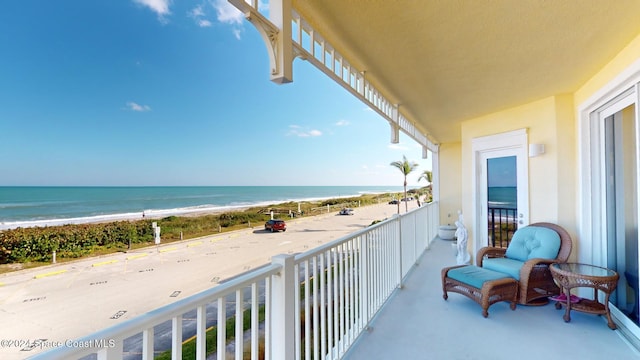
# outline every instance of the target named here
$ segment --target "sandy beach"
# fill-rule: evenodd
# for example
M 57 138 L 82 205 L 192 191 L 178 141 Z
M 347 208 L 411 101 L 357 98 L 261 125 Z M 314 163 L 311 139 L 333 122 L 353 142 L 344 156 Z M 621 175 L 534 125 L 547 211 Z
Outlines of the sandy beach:
M 0 329 L 0 338 L 41 339 L 64 341 L 86 335 L 207 289 L 245 272 L 269 263 L 273 255 L 300 253 L 345 236 L 369 225 L 376 220 L 383 220 L 397 213 L 398 205 L 381 204 L 354 208 L 354 215 L 340 215 L 336 212 L 287 220 L 287 232 L 272 233 L 264 230 L 262 224 L 249 229 L 145 248 L 132 251 L 4 274 L 0 278 L 0 310 L 3 314 L 3 322 L 16 325 Z M 1 348 L 0 355 L 2 359 L 19 359 L 31 354 L 15 348 Z M 415 202 L 409 202 L 409 210 L 417 206 Z M 405 212 L 403 202 L 399 211 Z

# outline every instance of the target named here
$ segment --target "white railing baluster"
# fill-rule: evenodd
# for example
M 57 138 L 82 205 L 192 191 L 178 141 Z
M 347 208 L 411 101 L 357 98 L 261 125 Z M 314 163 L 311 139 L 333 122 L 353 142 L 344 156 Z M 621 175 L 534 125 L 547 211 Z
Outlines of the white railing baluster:
M 313 357 L 314 360 L 320 360 L 320 335 L 319 331 L 320 326 L 319 293 L 319 285 L 318 260 L 318 255 L 313 256 L 313 272 L 312 270 L 313 278 L 313 342 L 314 346 Z
M 318 255 L 320 259 L 320 316 L 321 356 L 323 358 L 325 358 L 327 353 L 328 333 L 329 330 L 327 324 L 327 307 L 328 303 L 327 294 L 327 283 L 326 285 L 327 268 L 325 256 L 325 252 Z
M 294 304 L 294 335 L 295 345 L 294 343 L 295 355 L 295 359 L 301 359 L 301 339 L 302 335 L 301 326 L 301 318 L 300 295 L 300 286 L 293 286 L 294 295 L 294 299 L 298 300 L 293 302 Z M 296 284 L 299 285 L 300 264 L 294 264 L 294 275 L 296 280 Z
M 333 289 L 333 266 L 335 266 L 332 256 L 333 251 L 329 250 L 327 253 L 327 312 L 328 343 L 327 346 L 328 356 L 328 360 L 334 359 L 333 355 L 334 339 L 334 324 L 333 320 L 334 316 L 334 311 L 333 304 L 335 300 L 335 297 Z
M 310 271 L 309 267 L 311 262 L 308 260 L 304 262 L 304 315 L 305 337 L 304 341 L 305 347 L 304 357 L 306 360 L 310 360 L 311 356 L 311 325 L 312 319 L 310 303 L 311 301 L 310 295 L 311 291 L 311 286 Z
M 222 297 L 218 298 L 217 305 L 217 315 L 216 319 L 217 335 L 217 358 L 222 359 L 226 359 L 226 301 L 226 297 Z
M 265 360 L 271 360 L 272 342 L 272 323 L 273 325 L 272 316 L 272 282 L 271 278 L 276 275 L 269 276 L 265 280 Z
M 235 312 L 236 316 L 235 327 L 235 359 L 243 359 L 244 335 L 244 328 L 243 330 L 244 322 L 244 302 L 243 289 L 237 289 L 235 302 L 236 300 Z
M 255 282 L 251 284 L 251 360 L 258 360 L 259 354 L 259 305 L 258 284 Z
M 142 360 L 152 360 L 154 357 L 154 329 L 155 328 L 151 327 L 143 331 L 142 350 Z
M 183 333 L 182 322 L 183 324 L 182 318 L 183 319 L 182 315 L 179 315 L 172 318 L 172 342 L 171 357 L 173 360 L 177 360 L 182 359 L 182 339 Z
M 197 325 L 196 334 L 196 360 L 206 360 L 206 305 L 202 305 L 197 307 L 196 316 L 196 327 Z

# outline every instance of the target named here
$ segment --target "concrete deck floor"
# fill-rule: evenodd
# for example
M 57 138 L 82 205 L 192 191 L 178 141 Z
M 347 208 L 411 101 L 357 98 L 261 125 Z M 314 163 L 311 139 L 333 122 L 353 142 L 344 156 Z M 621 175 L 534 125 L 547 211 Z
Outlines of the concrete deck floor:
M 489 318 L 482 318 L 480 306 L 469 298 L 456 293 L 449 293 L 448 301 L 443 300 L 440 273 L 442 267 L 454 265 L 456 261 L 450 241 L 436 239 L 407 278 L 402 290 L 397 291 L 373 320 L 370 331 L 365 332 L 356 342 L 345 358 L 349 360 L 394 359 L 510 359 L 526 360 L 531 359 L 640 359 L 640 354 L 625 341 L 619 333 L 608 328 L 604 317 L 576 312 L 571 312 L 571 322 L 565 323 L 563 319 L 564 310 L 556 310 L 553 304 L 537 307 L 518 305 L 516 311 L 511 311 L 507 302 L 496 303 L 489 308 Z

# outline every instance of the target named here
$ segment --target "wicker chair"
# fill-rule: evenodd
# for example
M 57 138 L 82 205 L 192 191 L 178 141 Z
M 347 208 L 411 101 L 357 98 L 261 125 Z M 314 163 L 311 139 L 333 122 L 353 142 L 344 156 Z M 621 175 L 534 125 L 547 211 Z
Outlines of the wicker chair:
M 529 225 L 529 226 L 542 227 L 550 229 L 556 232 L 560 238 L 560 247 L 557 255 L 555 259 L 551 259 L 535 258 L 527 260 L 520 269 L 520 273 L 518 297 L 518 303 L 522 305 L 543 305 L 549 302 L 548 297 L 559 294 L 560 290 L 553 280 L 549 267 L 551 263 L 561 263 L 566 262 L 571 252 L 572 246 L 572 241 L 570 236 L 565 229 L 555 224 L 542 222 Z M 506 258 L 507 249 L 494 247 L 484 247 L 477 252 L 476 259 L 476 265 L 482 267 L 484 259 L 491 258 Z

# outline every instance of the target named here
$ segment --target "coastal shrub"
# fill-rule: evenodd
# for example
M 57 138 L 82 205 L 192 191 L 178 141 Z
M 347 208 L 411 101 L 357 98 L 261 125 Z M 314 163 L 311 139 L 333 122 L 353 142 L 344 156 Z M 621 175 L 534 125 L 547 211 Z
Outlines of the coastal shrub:
M 283 203 L 276 206 L 256 207 L 241 211 L 228 212 L 217 215 L 191 216 L 169 216 L 158 220 L 144 219 L 132 221 L 54 226 L 50 227 L 19 228 L 0 231 L 0 264 L 32 262 L 49 262 L 55 250 L 58 258 L 76 258 L 97 252 L 121 251 L 135 244 L 150 245 L 154 243 L 154 236 L 152 222 L 157 222 L 161 229 L 162 243 L 219 233 L 219 229 L 231 229 L 249 225 L 260 226 L 269 219 L 271 210 L 277 210 L 278 216 L 287 216 L 289 212 L 304 216 L 326 211 L 326 205 L 353 206 L 375 204 L 389 199 L 389 194 L 381 195 L 365 195 L 358 197 L 333 199 L 324 201 L 294 202 Z

